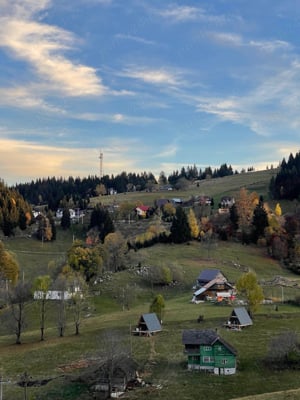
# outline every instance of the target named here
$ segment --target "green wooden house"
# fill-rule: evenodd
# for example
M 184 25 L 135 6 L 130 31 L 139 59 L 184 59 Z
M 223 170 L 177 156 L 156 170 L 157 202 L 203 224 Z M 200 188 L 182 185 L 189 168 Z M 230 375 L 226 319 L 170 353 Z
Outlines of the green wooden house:
M 220 374 L 229 375 L 236 373 L 236 364 L 237 352 L 231 345 L 226 342 L 213 330 L 183 330 L 182 342 L 185 347 L 185 354 L 187 354 L 188 360 L 188 369 L 193 370 L 201 370 L 220 375 Z

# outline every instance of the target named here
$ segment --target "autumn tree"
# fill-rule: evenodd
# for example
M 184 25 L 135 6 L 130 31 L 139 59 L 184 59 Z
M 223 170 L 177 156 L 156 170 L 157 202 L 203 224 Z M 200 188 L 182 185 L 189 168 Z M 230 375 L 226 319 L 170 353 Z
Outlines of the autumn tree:
M 194 239 L 198 239 L 199 237 L 200 231 L 198 223 L 194 212 L 192 208 L 190 208 L 188 216 L 188 221 L 191 233 L 191 237 Z
M 156 313 L 160 321 L 162 321 L 162 319 L 165 307 L 165 302 L 164 298 L 161 294 L 157 294 L 154 299 L 150 306 L 149 311 L 152 313 Z
M 44 339 L 45 328 L 46 314 L 46 309 L 48 292 L 50 288 L 52 281 L 51 277 L 48 275 L 38 276 L 34 281 L 33 286 L 33 290 L 36 294 L 35 299 L 38 305 L 39 310 L 40 330 L 40 340 L 43 341 Z
M 106 236 L 104 242 L 104 247 L 106 248 L 108 256 L 106 263 L 109 270 L 115 272 L 119 271 L 125 268 L 126 261 L 125 259 L 125 255 L 127 251 L 127 243 L 123 235 L 119 232 L 114 232 L 116 233 L 111 233 Z
M 169 202 L 165 204 L 164 205 L 162 210 L 163 212 L 163 218 L 166 220 L 172 220 L 176 213 L 176 209 L 174 205 L 170 202 Z
M 51 241 L 52 239 L 52 227 L 49 218 L 45 216 L 40 216 L 38 223 L 37 237 L 43 242 Z
M 19 267 L 18 263 L 15 258 L 9 251 L 5 249 L 4 245 L 0 240 L 0 280 L 3 279 L 3 280 L 11 282 L 13 285 L 17 282 L 19 274 Z
M 136 205 L 127 201 L 123 202 L 121 202 L 118 209 L 118 217 L 121 219 L 129 220 L 129 221 L 134 218 L 135 215 L 134 210 Z
M 238 216 L 238 222 L 239 228 L 244 236 L 249 235 L 250 237 L 251 231 L 251 226 L 253 217 L 253 213 L 255 208 L 259 201 L 258 196 L 255 192 L 249 193 L 245 188 L 241 188 L 238 196 L 235 203 L 236 208 Z
M 236 284 L 236 288 L 239 294 L 246 299 L 248 306 L 249 315 L 253 315 L 257 310 L 259 305 L 262 301 L 264 297 L 262 288 L 257 281 L 257 277 L 255 273 L 250 271 L 250 272 L 245 273 L 237 280 Z
M 76 240 L 68 251 L 67 256 L 68 263 L 73 270 L 83 273 L 87 282 L 88 282 L 94 277 L 98 275 L 102 268 L 103 264 L 103 259 L 101 255 L 101 245 L 90 247 L 83 244 L 83 242 Z
M 283 214 L 282 213 L 281 207 L 279 203 L 277 203 L 275 207 L 275 210 L 274 211 L 276 216 L 279 217 Z

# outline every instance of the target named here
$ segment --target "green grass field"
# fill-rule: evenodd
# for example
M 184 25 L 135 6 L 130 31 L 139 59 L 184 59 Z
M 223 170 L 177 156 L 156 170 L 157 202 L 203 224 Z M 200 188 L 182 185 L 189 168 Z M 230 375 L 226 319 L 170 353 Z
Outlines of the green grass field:
M 150 383 L 147 387 L 136 389 L 126 394 L 129 399 L 149 400 L 160 398 L 165 400 L 221 398 L 225 400 L 238 399 L 248 396 L 246 400 L 299 399 L 299 371 L 274 371 L 267 369 L 263 362 L 271 338 L 289 329 L 300 334 L 300 307 L 280 303 L 282 299 L 293 299 L 300 294 L 296 287 L 264 287 L 265 297 L 271 297 L 278 300 L 278 311 L 271 305 L 262 305 L 254 319 L 254 325 L 240 332 L 228 331 L 222 326 L 232 311 L 232 306 L 219 306 L 209 303 L 191 304 L 192 288 L 200 271 L 205 268 L 220 268 L 229 281 L 235 282 L 245 267 L 255 271 L 261 282 L 270 280 L 276 276 L 282 276 L 296 283 L 300 283 L 300 278 L 281 268 L 280 264 L 269 257 L 265 248 L 253 246 L 242 246 L 238 243 L 221 242 L 209 249 L 196 241 L 188 245 L 158 245 L 132 253 L 130 263 L 132 268 L 115 274 L 112 278 L 94 287 L 89 306 L 86 311 L 79 336 L 74 336 L 74 322 L 69 314 L 65 337 L 59 339 L 56 324 L 57 307 L 53 302 L 47 311 L 46 340 L 39 342 L 39 326 L 36 306 L 33 302 L 27 305 L 28 325 L 22 337 L 23 345 L 14 345 L 14 335 L 8 332 L 5 323 L 5 310 L 0 311 L 0 374 L 5 382 L 2 387 L 4 399 L 24 400 L 24 390 L 17 385 L 20 375 L 26 371 L 35 379 L 56 378 L 47 385 L 40 388 L 28 388 L 28 399 L 44 400 L 89 399 L 85 392 L 86 388 L 74 382 L 72 378 L 81 372 L 71 366 L 81 361 L 96 357 L 104 344 L 102 338 L 104 332 L 116 331 L 129 344 L 133 356 L 139 363 L 144 380 Z M 238 350 L 238 373 L 233 376 L 216 376 L 187 371 L 181 340 L 182 330 L 192 328 L 200 329 L 209 328 L 217 329 L 221 336 Z M 72 243 L 74 231 L 76 238 L 84 238 L 84 232 L 77 225 L 70 233 L 58 229 L 56 242 L 43 244 L 31 238 L 17 238 L 5 240 L 5 246 L 14 253 L 20 265 L 22 275 L 31 281 L 37 275 L 51 272 L 65 261 L 66 252 Z M 188 197 L 193 191 L 210 195 L 220 198 L 222 193 L 231 195 L 244 185 L 267 197 L 266 183 L 273 171 L 250 173 L 216 180 L 206 181 L 184 194 Z M 137 322 L 140 315 L 148 310 L 155 293 L 161 293 L 167 302 L 163 322 L 163 332 L 149 338 L 130 335 L 130 330 Z M 137 274 L 134 268 L 140 262 L 142 266 L 175 265 L 183 272 L 181 285 L 163 288 L 153 287 L 147 278 Z M 124 311 L 115 294 L 129 286 L 134 295 L 132 304 L 129 310 Z M 117 195 L 117 199 L 133 200 L 133 195 L 145 204 L 153 202 L 157 193 Z M 205 320 L 199 324 L 196 319 L 201 313 Z M 294 205 L 286 203 L 286 209 Z

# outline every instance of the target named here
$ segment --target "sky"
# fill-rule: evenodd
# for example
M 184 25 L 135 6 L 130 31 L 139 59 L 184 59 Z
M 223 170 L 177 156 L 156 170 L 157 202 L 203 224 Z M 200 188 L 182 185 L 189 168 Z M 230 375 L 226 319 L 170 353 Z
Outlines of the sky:
M 167 176 L 184 167 L 195 165 L 203 170 L 208 166 L 218 168 L 225 163 L 238 171 L 252 167 L 259 170 L 278 165 L 281 160 L 299 151 L 300 127 L 300 8 L 298 0 L 197 0 L 175 1 L 163 0 L 0 0 L 0 179 L 9 185 L 50 177 L 81 177 L 119 174 L 124 171 L 137 173 L 152 172 L 157 178 L 162 171 Z

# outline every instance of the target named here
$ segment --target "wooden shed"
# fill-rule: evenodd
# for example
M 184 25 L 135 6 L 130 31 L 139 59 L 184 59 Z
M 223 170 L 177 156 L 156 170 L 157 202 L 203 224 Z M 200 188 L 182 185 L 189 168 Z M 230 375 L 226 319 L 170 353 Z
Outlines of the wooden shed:
M 145 313 L 147 314 L 142 314 L 139 319 L 138 323 L 133 333 L 137 335 L 143 335 L 150 336 L 155 333 L 159 332 L 163 329 L 162 328 L 161 324 L 156 314 L 157 313 Z
M 228 320 L 225 324 L 226 327 L 230 329 L 236 330 L 240 330 L 245 327 L 253 325 L 253 322 L 245 307 L 238 307 L 233 309 L 231 314 Z

